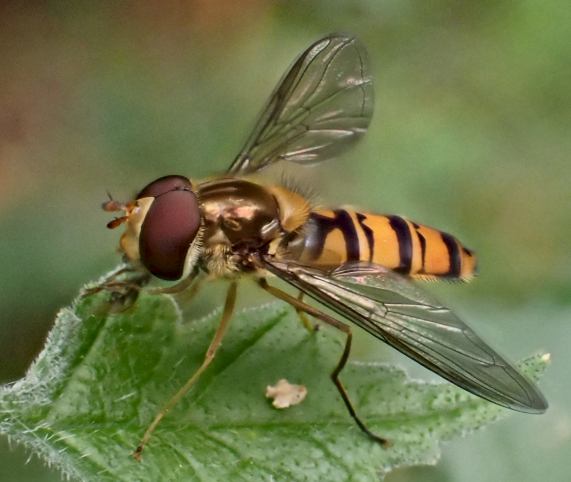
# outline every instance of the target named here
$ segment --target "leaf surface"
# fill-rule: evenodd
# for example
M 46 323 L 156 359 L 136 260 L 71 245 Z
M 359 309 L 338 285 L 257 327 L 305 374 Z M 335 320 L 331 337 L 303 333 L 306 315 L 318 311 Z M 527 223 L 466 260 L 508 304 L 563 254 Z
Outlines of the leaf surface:
M 23 444 L 67 476 L 81 480 L 348 480 L 376 480 L 396 466 L 435 463 L 440 455 L 439 442 L 472 431 L 510 412 L 446 383 L 427 383 L 409 379 L 402 369 L 384 364 L 350 362 L 341 376 L 363 420 L 378 433 L 391 439 L 395 445 L 386 450 L 367 439 L 351 420 L 329 377 L 343 348 L 343 335 L 327 328 L 309 334 L 301 325 L 294 310 L 278 302 L 237 313 L 215 361 L 196 385 L 159 426 L 143 454 L 143 461 L 137 463 L 130 455 L 156 412 L 196 370 L 216 328 L 219 311 L 199 320 L 182 320 L 181 312 L 171 297 L 142 295 L 134 306 L 121 313 L 111 313 L 106 294 L 79 298 L 72 307 L 61 310 L 44 349 L 24 379 L 0 389 L 0 432 Z M 303 404 L 277 411 L 264 395 L 267 386 L 282 378 L 307 387 L 309 393 Z M 521 364 L 522 371 L 536 380 L 548 364 L 548 356 L 534 355 Z

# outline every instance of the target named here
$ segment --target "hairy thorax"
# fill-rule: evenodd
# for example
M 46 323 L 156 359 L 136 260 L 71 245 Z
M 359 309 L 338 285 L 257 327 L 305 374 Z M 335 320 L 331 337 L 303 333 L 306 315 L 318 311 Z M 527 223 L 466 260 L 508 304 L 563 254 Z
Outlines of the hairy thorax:
M 199 197 L 203 220 L 203 227 L 201 268 L 215 277 L 235 277 L 241 273 L 256 270 L 252 259 L 258 254 L 266 254 L 272 243 L 278 241 L 285 235 L 301 226 L 306 220 L 309 210 L 305 200 L 299 196 L 280 187 L 268 187 L 245 179 L 225 178 L 205 182 L 199 185 Z
M 204 253 L 201 262 L 201 268 L 215 278 L 221 277 L 228 278 L 233 278 L 239 276 L 243 271 L 242 267 L 246 261 L 243 257 L 233 252 L 230 246 L 226 244 L 216 243 L 204 249 Z

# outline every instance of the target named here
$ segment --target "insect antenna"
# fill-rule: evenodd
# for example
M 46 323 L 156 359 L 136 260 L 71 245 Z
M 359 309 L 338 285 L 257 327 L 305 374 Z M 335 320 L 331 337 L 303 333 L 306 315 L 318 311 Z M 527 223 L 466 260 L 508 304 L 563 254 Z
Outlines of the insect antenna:
M 109 199 L 102 204 L 102 209 L 107 212 L 127 211 L 130 207 L 129 203 L 125 203 L 115 200 L 109 191 L 106 191 L 107 195 Z
M 106 227 L 109 229 L 114 229 L 121 225 L 122 224 L 127 221 L 128 217 L 129 216 L 123 216 L 121 217 L 117 217 L 108 223 L 107 223 Z
M 134 202 L 126 203 L 115 200 L 109 191 L 106 191 L 107 195 L 109 199 L 102 204 L 102 209 L 107 212 L 115 212 L 122 211 L 128 214 L 124 216 L 118 217 L 115 218 L 106 225 L 108 229 L 114 229 L 116 228 L 128 220 L 128 215 L 129 211 L 134 207 Z

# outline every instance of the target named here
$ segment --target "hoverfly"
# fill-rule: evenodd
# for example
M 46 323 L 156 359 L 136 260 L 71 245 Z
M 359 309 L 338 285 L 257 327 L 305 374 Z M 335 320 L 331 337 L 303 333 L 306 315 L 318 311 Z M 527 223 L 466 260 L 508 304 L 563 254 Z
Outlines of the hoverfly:
M 357 414 L 339 376 L 350 355 L 352 336 L 350 327 L 341 319 L 346 319 L 463 389 L 497 404 L 522 412 L 542 413 L 548 405 L 538 388 L 489 346 L 456 315 L 419 289 L 410 279 L 470 279 L 476 271 L 476 255 L 449 234 L 394 215 L 381 215 L 349 209 L 327 209 L 314 206 L 297 190 L 278 184 L 265 184 L 251 178 L 266 167 L 282 161 L 304 165 L 329 160 L 366 133 L 373 111 L 373 86 L 365 48 L 356 38 L 335 33 L 315 42 L 300 55 L 275 88 L 246 144 L 225 173 L 200 183 L 177 174 L 156 179 L 141 190 L 134 201 L 124 204 L 111 200 L 103 206 L 109 211 L 124 211 L 124 215 L 110 222 L 108 228 L 127 224 L 119 246 L 136 272 L 177 283 L 161 291 L 176 292 L 194 286 L 206 277 L 229 279 L 229 287 L 220 324 L 199 369 L 161 410 L 146 431 L 134 455 L 138 458 L 161 419 L 190 389 L 215 356 L 233 313 L 238 277 L 252 275 L 262 289 L 294 306 L 304 321 L 307 314 L 342 331 L 346 337 L 344 351 L 331 377 L 352 418 L 367 435 L 386 446 L 387 440 L 371 432 Z M 267 283 L 268 274 L 279 277 L 301 293 L 297 298 Z M 306 294 L 338 315 L 339 320 L 302 300 Z

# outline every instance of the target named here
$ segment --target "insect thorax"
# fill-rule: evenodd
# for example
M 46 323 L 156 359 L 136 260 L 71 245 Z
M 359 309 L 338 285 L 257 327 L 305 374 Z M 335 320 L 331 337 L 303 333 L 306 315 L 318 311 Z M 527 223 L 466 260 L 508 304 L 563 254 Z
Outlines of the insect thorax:
M 252 270 L 251 257 L 255 254 L 267 254 L 272 242 L 279 240 L 302 225 L 310 214 L 307 201 L 299 195 L 279 186 L 265 186 L 248 180 L 235 178 L 223 178 L 206 182 L 198 186 L 204 228 L 202 241 L 203 251 L 201 262 L 203 269 L 215 276 L 232 276 L 242 272 Z

